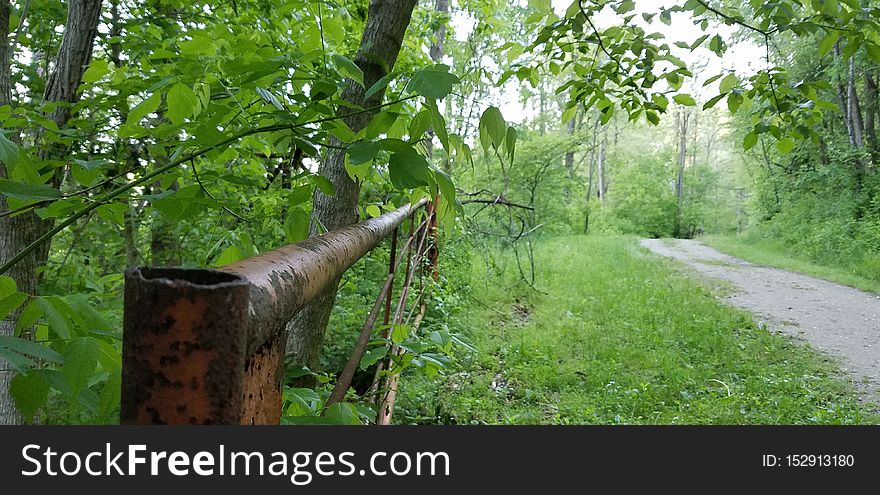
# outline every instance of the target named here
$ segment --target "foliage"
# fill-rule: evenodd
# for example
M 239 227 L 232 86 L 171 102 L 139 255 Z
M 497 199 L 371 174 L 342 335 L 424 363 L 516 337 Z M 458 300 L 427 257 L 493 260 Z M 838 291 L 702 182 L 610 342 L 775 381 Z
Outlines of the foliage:
M 442 382 L 412 379 L 403 383 L 397 415 L 410 423 L 473 424 L 523 423 L 680 424 L 829 424 L 876 423 L 877 419 L 855 397 L 848 384 L 830 364 L 799 343 L 759 327 L 745 314 L 720 303 L 710 291 L 681 274 L 670 262 L 661 261 L 636 247 L 632 237 L 570 236 L 541 242 L 538 247 L 538 292 L 516 283 L 517 275 L 512 263 L 502 272 L 486 271 L 480 263 L 474 265 L 474 278 L 481 281 L 469 301 L 469 325 L 478 352 Z
M 708 236 L 701 239 L 718 250 L 758 265 L 774 267 L 806 274 L 857 288 L 864 291 L 880 293 L 880 280 L 876 276 L 876 272 L 872 272 L 870 262 L 866 260 L 860 263 L 844 257 L 837 257 L 830 266 L 812 262 L 786 245 L 763 237 L 753 229 L 739 236 Z
M 10 58 L 11 101 L 0 106 L 0 215 L 11 218 L 34 212 L 43 221 L 37 241 L 2 262 L 0 276 L 31 252 L 49 251 L 36 293 L 21 293 L 12 278 L 0 278 L 0 314 L 17 324 L 16 335 L 0 339 L 0 357 L 18 374 L 11 391 L 28 420 L 45 423 L 113 422 L 118 408 L 122 270 L 137 265 L 219 267 L 326 230 L 311 218 L 314 197 L 335 195 L 333 183 L 316 172 L 318 162 L 344 149 L 346 171 L 359 185 L 358 218 L 375 217 L 411 201 L 439 195 L 445 269 L 437 282 L 426 281 L 428 313 L 418 334 L 402 327 L 372 341 L 361 379 L 372 379 L 370 360 L 385 354 L 392 343 L 409 348 L 390 372 L 455 382 L 459 356 L 467 356 L 471 286 L 478 279 L 501 281 L 485 290 L 500 304 L 512 282 L 524 308 L 542 302 L 550 313 L 562 307 L 531 292 L 559 267 L 548 245 L 571 263 L 619 263 L 623 280 L 645 273 L 672 284 L 664 296 L 682 303 L 692 295 L 714 324 L 737 331 L 753 350 L 762 345 L 780 353 L 784 343 L 761 336 L 740 317 L 706 302 L 705 295 L 661 269 L 645 267 L 622 240 L 584 240 L 597 253 L 576 255 L 567 241 L 545 242 L 536 256 L 538 239 L 587 231 L 660 236 L 734 232 L 751 223 L 750 239 L 773 239 L 799 257 L 880 278 L 880 186 L 875 171 L 880 152 L 867 116 L 879 117 L 870 83 L 880 57 L 880 8 L 854 0 L 685 2 L 648 12 L 631 0 L 576 0 L 563 13 L 546 0 L 524 3 L 466 0 L 441 13 L 429 5 L 416 9 L 394 70 L 366 88 L 365 71 L 355 61 L 369 6 L 367 1 L 282 0 L 205 3 L 109 1 L 105 3 L 93 56 L 71 102 L 44 101 L 48 73 L 60 45 L 66 9 L 60 2 L 33 2 L 29 12 L 14 11 Z M 643 370 L 624 375 L 632 383 L 610 395 L 575 392 L 571 402 L 543 419 L 608 422 L 612 411 L 626 421 L 768 421 L 754 407 L 782 397 L 785 419 L 806 423 L 811 407 L 817 422 L 857 422 L 859 411 L 843 399 L 819 413 L 839 392 L 831 379 L 820 378 L 812 402 L 787 403 L 776 377 L 790 374 L 759 353 L 745 360 L 746 372 L 774 374 L 769 392 L 735 373 L 744 395 L 726 402 L 702 382 L 704 369 L 675 372 L 669 389 L 655 390 L 636 379 Z M 327 335 L 316 390 L 285 389 L 285 422 L 362 422 L 374 418 L 357 382 L 345 403 L 326 408 L 326 399 L 383 278 L 389 254 L 381 247 L 345 274 Z M 554 356 L 571 352 L 524 334 L 514 324 L 519 350 L 492 328 L 470 335 L 489 352 L 464 363 L 481 365 L 497 357 L 538 374 L 536 387 L 502 419 L 496 396 L 484 403 L 493 421 L 535 421 L 521 404 L 534 404 L 581 380 L 568 374 L 550 377 Z M 699 88 L 683 55 L 704 46 L 720 58 L 732 42 L 721 35 L 718 23 L 740 27 L 736 37 L 764 45 L 768 55 L 755 74 L 722 73 L 701 76 Z M 668 42 L 651 27 L 687 15 L 704 33 L 694 41 Z M 578 351 L 591 356 L 592 319 L 544 333 L 573 340 Z M 699 342 L 730 348 L 732 340 L 696 329 L 678 314 L 660 313 Z M 863 100 L 865 144 L 852 144 L 853 111 L 837 99 Z M 584 301 L 630 294 L 610 279 L 598 278 L 599 292 L 574 291 Z M 520 123 L 505 115 L 508 90 L 533 112 Z M 352 88 L 383 97 L 380 104 L 366 109 L 343 98 Z M 664 371 L 685 350 L 674 345 L 645 362 Z M 681 150 L 674 123 L 660 117 L 672 113 L 693 117 Z M 612 321 L 621 328 L 650 319 L 635 309 Z M 482 421 L 479 395 L 473 417 L 451 408 L 450 421 Z M 798 349 L 796 370 L 821 368 Z M 363 130 L 349 127 L 352 117 L 370 116 Z M 705 363 L 735 365 L 706 350 Z M 473 24 L 463 37 L 454 32 L 468 22 L 449 22 L 455 16 Z M 677 391 L 698 392 L 695 402 L 683 402 Z M 684 181 L 679 202 L 675 184 L 680 165 Z M 406 407 L 412 421 L 421 417 L 413 400 Z M 625 346 L 627 359 L 641 359 L 640 351 Z M 599 16 L 611 16 L 612 26 L 594 24 Z M 604 363 L 620 364 L 613 355 L 599 354 Z M 438 38 L 440 25 L 451 33 L 443 43 Z M 608 333 L 623 346 L 626 335 Z M 471 262 L 486 272 L 474 275 Z M 59 111 L 72 118 L 56 122 Z

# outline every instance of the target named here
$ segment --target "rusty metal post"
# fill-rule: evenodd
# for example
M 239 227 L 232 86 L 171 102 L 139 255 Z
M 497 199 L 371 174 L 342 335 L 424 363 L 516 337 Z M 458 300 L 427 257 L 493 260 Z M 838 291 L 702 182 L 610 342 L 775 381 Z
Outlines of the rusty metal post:
M 423 200 L 384 215 L 214 270 L 180 269 L 136 269 L 126 273 L 121 423 L 133 424 L 278 424 L 281 413 L 281 386 L 287 322 L 306 304 L 393 231 L 416 210 L 425 204 Z
M 231 424 L 240 423 L 246 354 L 249 285 L 244 278 L 231 274 L 206 270 L 162 269 L 141 268 L 126 272 L 124 311 L 122 395 L 121 400 L 121 422 L 125 424 Z
M 398 228 L 395 228 L 392 234 L 390 250 L 389 268 L 388 273 L 392 278 L 394 277 L 396 268 L 396 256 L 397 246 Z M 393 294 L 393 286 L 387 293 L 385 301 L 383 320 L 383 325 L 388 325 L 390 317 L 391 305 Z

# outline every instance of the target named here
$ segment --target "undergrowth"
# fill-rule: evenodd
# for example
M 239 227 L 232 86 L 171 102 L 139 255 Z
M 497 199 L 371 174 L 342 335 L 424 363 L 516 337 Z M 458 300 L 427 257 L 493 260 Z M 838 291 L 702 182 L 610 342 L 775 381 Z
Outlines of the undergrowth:
M 478 351 L 464 355 L 437 380 L 416 376 L 403 380 L 395 422 L 424 424 L 577 424 L 581 423 L 694 424 L 827 424 L 877 423 L 878 418 L 856 400 L 856 395 L 835 364 L 803 344 L 758 327 L 747 314 L 722 304 L 704 285 L 681 274 L 671 261 L 662 260 L 640 249 L 632 237 L 574 236 L 545 240 L 536 247 L 537 275 L 535 288 L 521 282 L 509 258 L 501 257 L 489 266 L 476 257 L 470 272 L 472 286 L 462 308 L 449 323 L 466 330 Z

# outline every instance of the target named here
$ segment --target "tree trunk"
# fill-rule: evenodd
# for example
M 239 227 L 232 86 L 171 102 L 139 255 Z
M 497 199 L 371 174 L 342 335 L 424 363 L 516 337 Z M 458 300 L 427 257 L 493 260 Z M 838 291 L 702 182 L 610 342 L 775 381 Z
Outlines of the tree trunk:
M 434 34 L 435 38 L 429 48 L 429 55 L 432 61 L 436 63 L 441 63 L 443 55 L 446 36 L 446 23 L 444 19 L 438 27 Z M 435 134 L 432 126 L 427 132 L 428 139 L 425 141 L 425 145 L 429 161 L 433 158 L 433 138 Z M 437 0 L 435 6 L 435 11 L 441 14 L 448 13 L 448 0 Z M 447 155 L 443 165 L 443 169 L 448 172 L 449 164 L 449 159 Z
M 675 189 L 677 201 L 676 219 L 674 233 L 676 237 L 680 237 L 683 232 L 683 214 L 684 192 L 683 185 L 685 168 L 687 156 L 688 129 L 689 125 L 690 113 L 681 108 L 677 114 L 677 132 L 679 140 L 678 148 L 677 172 Z
M 592 126 L 592 140 L 589 153 L 589 165 L 588 180 L 586 198 L 584 226 L 584 234 L 589 233 L 590 209 L 590 202 L 592 198 L 592 192 L 594 173 L 596 166 L 596 161 L 598 141 L 598 130 L 600 121 L 598 115 Z
M 844 120 L 847 130 L 850 146 L 855 147 L 856 145 L 855 131 L 852 124 L 851 111 L 852 107 L 849 102 L 848 97 L 848 92 L 839 75 L 837 77 L 837 91 L 838 103 L 844 116 Z M 838 40 L 834 47 L 834 55 L 835 59 L 839 59 L 841 56 L 840 44 Z
M 875 119 L 878 111 L 878 89 L 871 70 L 866 70 L 865 75 L 865 108 L 864 131 L 867 144 L 872 156 L 872 160 L 876 163 L 877 159 L 878 147 Z
M 600 202 L 604 202 L 607 190 L 606 173 L 606 150 L 608 137 L 607 134 L 607 127 L 603 126 L 602 131 L 602 138 L 599 147 L 597 162 L 597 195 Z
M 859 101 L 855 83 L 855 79 L 854 60 L 850 57 L 849 62 L 847 87 L 848 105 L 848 114 L 851 121 L 853 132 L 853 139 L 856 148 L 863 148 L 863 129 L 864 125 Z
M 89 62 L 100 16 L 101 0 L 71 0 L 68 5 L 68 17 L 53 71 L 47 80 L 43 100 L 47 102 L 60 102 L 75 103 L 79 97 L 77 91 L 86 66 Z M 5 262 L 17 254 L 51 228 L 51 222 L 40 220 L 34 212 L 28 212 L 17 216 L 0 218 L 0 262 Z M 32 295 L 36 294 L 38 281 L 37 270 L 48 258 L 49 246 L 48 242 L 11 268 L 7 275 L 15 280 L 19 290 Z M 4 100 L 0 104 L 12 103 L 9 85 L 12 58 L 15 54 L 9 52 L 8 33 L 9 2 L 3 0 L 0 4 L 0 35 L 2 39 L 0 43 L 0 92 Z M 22 421 L 9 394 L 9 385 L 13 375 L 8 372 L 0 371 L 0 424 L 17 424 Z M 37 140 L 39 159 L 46 160 L 63 157 L 67 150 L 60 146 L 43 145 Z M 71 105 L 60 105 L 49 117 L 60 127 L 64 127 L 71 115 Z M 19 314 L 15 314 L 0 323 L 0 336 L 13 336 Z M 0 212 L 9 210 L 4 198 L 0 197 Z M 8 177 L 5 167 L 0 167 L 0 177 Z M 62 175 L 58 174 L 54 182 L 56 186 Z M 6 369 L 6 364 L 0 361 L 0 368 Z
M 444 52 L 447 30 L 447 21 L 444 19 L 439 25 L 435 33 L 435 39 L 429 50 L 429 54 L 432 60 L 436 63 L 441 62 Z M 443 15 L 448 14 L 449 10 L 449 0 L 436 0 L 435 7 L 435 11 Z
M 417 0 L 372 0 L 369 7 L 367 20 L 355 62 L 364 73 L 364 87 L 369 88 L 393 69 L 401 48 L 403 38 L 410 21 Z M 328 196 L 319 191 L 315 192 L 310 234 L 314 236 L 324 229 L 329 231 L 357 222 L 358 214 L 359 184 L 352 180 L 344 166 L 344 150 L 334 148 L 345 145 L 334 138 L 324 160 L 317 171 L 333 183 L 335 195 Z M 287 345 L 287 353 L 294 363 L 315 369 L 318 365 L 329 316 L 335 302 L 338 279 L 295 316 L 288 326 L 289 334 Z M 364 99 L 365 89 L 353 81 L 341 95 L 343 100 L 367 108 L 379 105 L 384 97 L 384 90 L 380 90 L 369 98 Z M 346 117 L 345 122 L 354 132 L 358 132 L 368 124 L 375 112 Z
M 564 158 L 564 162 L 568 177 L 568 181 L 564 187 L 564 194 L 566 198 L 569 198 L 571 193 L 571 184 L 574 180 L 574 149 L 569 149 L 565 154 Z M 573 136 L 575 132 L 576 117 L 574 115 L 567 123 L 567 129 L 569 136 Z M 575 144 L 571 143 L 568 145 L 573 148 Z

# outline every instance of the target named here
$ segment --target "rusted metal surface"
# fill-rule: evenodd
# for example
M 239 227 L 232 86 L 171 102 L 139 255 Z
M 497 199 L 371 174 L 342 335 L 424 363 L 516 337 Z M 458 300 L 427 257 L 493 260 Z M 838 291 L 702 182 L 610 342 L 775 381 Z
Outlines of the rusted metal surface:
M 427 201 L 423 200 L 413 205 L 408 205 L 390 213 L 316 237 L 222 267 L 221 271 L 245 277 L 250 283 L 251 287 L 249 316 L 251 320 L 251 327 L 248 339 L 248 352 L 254 352 L 295 315 L 297 311 L 314 298 L 323 288 L 337 279 L 354 263 L 372 249 L 408 216 Z
M 393 231 L 406 218 L 427 202 L 423 200 L 387 214 L 215 270 L 142 268 L 126 272 L 121 422 L 128 424 L 278 424 L 281 412 L 284 350 L 286 339 L 285 325 L 294 314 Z
M 392 324 L 404 323 L 403 315 L 405 310 L 406 300 L 412 281 L 413 274 L 418 269 L 423 273 L 425 266 L 419 266 L 426 259 L 431 269 L 431 275 L 436 280 L 439 275 L 437 268 L 438 253 L 437 248 L 437 217 L 436 213 L 437 197 L 434 201 L 429 204 L 427 210 L 427 217 L 416 252 L 409 265 L 401 296 L 393 318 Z M 378 397 L 376 425 L 391 425 L 398 390 L 400 377 L 400 373 L 394 373 L 384 379 L 383 393 Z M 427 307 L 424 298 L 426 286 L 423 285 L 420 289 L 410 314 L 404 322 L 408 324 L 413 311 L 418 307 L 418 312 L 413 323 L 410 327 L 410 335 L 416 335 L 425 315 Z M 397 357 L 405 353 L 403 348 L 392 344 L 387 361 L 387 367 L 392 371 L 391 365 Z M 430 244 L 424 243 L 429 236 L 432 240 Z M 378 380 L 380 371 L 377 371 L 376 380 Z M 380 370 L 384 362 L 379 362 Z
M 240 423 L 254 425 L 279 423 L 282 404 L 282 394 L 280 385 L 284 374 L 284 358 L 286 335 L 283 331 L 278 333 L 260 349 L 249 357 L 245 369 L 245 376 L 242 393 L 242 413 Z
M 232 274 L 203 270 L 169 269 L 135 269 L 127 272 L 125 285 L 121 422 L 129 424 L 231 424 L 240 422 L 241 406 L 241 389 L 244 378 L 249 287 L 246 279 Z
M 393 275 L 396 272 L 397 262 L 396 256 L 397 246 L 398 228 L 395 228 L 394 232 L 392 233 L 389 264 L 389 275 Z M 387 325 L 389 321 L 391 308 L 391 303 L 393 295 L 393 290 L 389 290 L 385 298 L 385 303 L 383 319 L 383 324 Z M 412 215 L 410 218 L 410 224 L 414 221 Z M 409 245 L 410 240 L 406 245 Z

